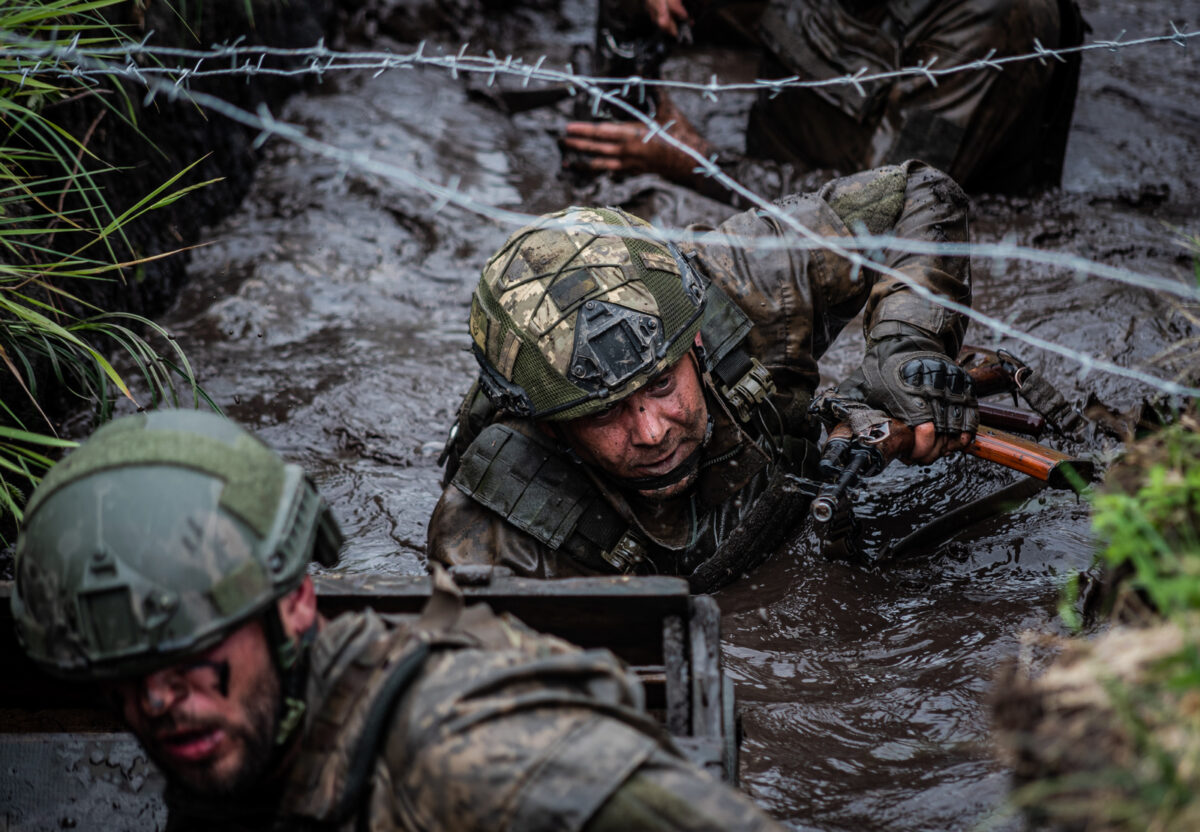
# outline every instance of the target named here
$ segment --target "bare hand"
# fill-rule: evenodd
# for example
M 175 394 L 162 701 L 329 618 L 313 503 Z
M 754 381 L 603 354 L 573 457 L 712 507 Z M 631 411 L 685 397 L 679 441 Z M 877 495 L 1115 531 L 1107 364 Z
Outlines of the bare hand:
M 577 166 L 588 170 L 632 173 L 653 172 L 673 180 L 686 182 L 694 175 L 695 159 L 657 136 L 648 141 L 644 140 L 651 129 L 642 122 L 569 122 L 563 142 L 565 147 L 583 154 Z M 667 132 L 672 136 L 706 157 L 711 154 L 712 148 L 660 90 L 657 121 L 661 124 L 675 122 Z
M 928 464 L 950 453 L 963 450 L 971 444 L 974 435 L 964 432 L 954 436 L 946 434 L 936 434 L 933 422 L 926 422 L 913 427 L 914 440 L 911 452 L 901 460 L 908 464 Z
M 678 23 L 690 21 L 690 17 L 683 5 L 682 0 L 645 0 L 645 11 L 656 26 L 673 37 L 678 37 Z

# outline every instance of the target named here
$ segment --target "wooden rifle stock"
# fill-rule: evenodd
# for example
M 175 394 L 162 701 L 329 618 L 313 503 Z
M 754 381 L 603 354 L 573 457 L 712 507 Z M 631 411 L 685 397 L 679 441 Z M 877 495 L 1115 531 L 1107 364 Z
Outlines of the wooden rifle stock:
M 987 402 L 980 402 L 978 406 L 980 424 L 990 427 L 1008 431 L 1015 431 L 1036 436 L 1044 431 L 1046 424 L 1045 418 L 1038 414 L 1018 409 L 1014 407 Z
M 1046 424 L 1044 417 L 1002 405 L 979 403 L 980 424 L 972 441 L 963 451 L 977 457 L 1013 469 L 1056 488 L 1077 490 L 1094 475 L 1093 463 L 1006 432 L 1000 426 L 1039 434 Z M 836 516 L 847 492 L 860 478 L 880 470 L 897 457 L 907 460 L 911 455 L 915 439 L 914 428 L 893 419 L 872 431 L 873 437 L 854 439 L 849 423 L 844 422 L 831 429 L 821 463 L 823 476 L 828 479 L 810 505 L 810 513 L 816 522 L 826 525 Z M 1016 384 L 1012 368 L 994 362 L 968 369 L 977 394 L 981 396 L 1014 390 Z
M 1010 434 L 998 428 L 1014 428 L 1037 434 L 1046 426 L 1043 417 L 999 405 L 979 403 L 980 424 L 974 440 L 965 451 L 972 455 L 1008 467 L 1045 482 L 1055 488 L 1073 488 L 1078 480 L 1087 481 L 1093 475 L 1094 465 L 1088 461 L 1075 458 L 1032 441 Z M 1015 390 L 1016 381 L 1011 368 L 1002 363 L 986 363 L 968 370 L 978 397 Z M 1073 482 L 1065 472 L 1065 465 L 1070 466 L 1078 476 Z
M 1065 472 L 1066 467 L 1072 468 L 1079 479 L 1085 482 L 1091 478 L 1094 468 L 1092 463 L 1037 443 L 988 426 L 980 426 L 971 444 L 964 449 L 966 453 L 1012 469 L 1045 482 L 1055 488 L 1075 488 L 1074 478 Z M 911 453 L 915 437 L 913 428 L 898 420 L 891 420 L 888 424 L 887 437 L 873 446 L 881 453 L 884 464 L 897 457 L 906 458 Z M 850 429 L 844 422 L 831 432 L 831 437 L 850 438 Z
M 1079 481 L 1088 482 L 1094 471 L 1094 465 L 1089 462 L 994 428 L 980 426 L 972 443 L 966 450 L 971 455 L 1002 465 L 1043 481 L 1056 488 L 1075 488 L 1075 481 L 1065 471 L 1066 467 L 1072 468 Z

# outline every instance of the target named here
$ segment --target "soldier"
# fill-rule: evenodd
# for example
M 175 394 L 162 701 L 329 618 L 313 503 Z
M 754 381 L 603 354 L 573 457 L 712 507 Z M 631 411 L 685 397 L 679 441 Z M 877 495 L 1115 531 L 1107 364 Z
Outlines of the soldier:
M 722 153 L 719 162 L 725 171 L 758 193 L 781 195 L 814 168 L 848 173 L 917 157 L 945 171 L 971 192 L 1014 192 L 1059 184 L 1079 71 L 1078 54 L 1056 61 L 1025 60 L 1000 67 L 943 75 L 934 80 L 921 74 L 866 82 L 763 92 L 753 107 L 747 131 L 746 154 Z M 700 17 L 718 21 L 724 29 L 746 32 L 764 52 L 759 78 L 821 80 L 851 75 L 864 68 L 869 75 L 930 63 L 938 71 L 978 60 L 1035 52 L 1038 44 L 1050 48 L 1079 45 L 1084 25 L 1074 0 L 770 0 L 748 3 L 700 3 Z M 694 172 L 695 160 L 659 139 L 644 143 L 647 127 L 616 112 L 617 123 L 570 122 L 563 144 L 582 155 L 582 166 L 593 170 L 657 172 L 717 196 L 729 196 L 724 189 Z M 679 0 L 645 0 L 644 12 L 628 0 L 602 0 L 598 50 L 631 49 L 656 26 L 669 34 L 688 16 Z M 675 121 L 672 134 L 708 158 L 714 149 L 666 98 L 660 95 L 658 122 Z
M 917 441 L 909 461 L 926 463 L 968 444 L 979 418 L 967 375 L 954 363 L 966 321 L 895 277 L 858 267 L 826 250 L 769 246 L 787 227 L 762 211 L 743 212 L 681 249 L 660 239 L 646 222 L 616 209 L 567 209 L 519 231 L 486 264 L 471 304 L 469 329 L 481 374 L 462 404 L 448 447 L 443 494 L 429 522 L 428 555 L 434 563 L 499 563 L 524 576 L 549 577 L 637 572 L 687 575 L 694 591 L 705 591 L 737 577 L 776 548 L 804 515 L 809 498 L 791 474 L 813 475 L 819 427 L 808 411 L 819 378 L 817 362 L 835 336 L 862 309 L 868 347 L 861 368 L 840 390 L 874 408 L 862 424 L 887 420 L 882 410 L 916 428 Z M 967 241 L 966 199 L 950 178 L 918 161 L 834 180 L 817 193 L 780 200 L 778 210 L 824 236 L 849 237 L 852 229 L 936 242 Z M 925 291 L 969 304 L 968 259 L 888 250 L 883 261 Z M 723 235 L 753 238 L 736 245 Z
M 208 412 L 168 411 L 117 419 L 53 468 L 30 499 L 17 551 L 13 608 L 20 643 L 34 662 L 69 681 L 96 681 L 168 780 L 169 830 L 320 829 L 423 830 L 780 830 L 744 796 L 690 767 L 641 710 L 641 689 L 607 651 L 581 651 L 480 606 L 466 608 L 444 573 L 422 618 L 408 623 L 363 611 L 326 622 L 318 613 L 308 563 L 336 564 L 341 535 L 331 513 L 306 476 L 236 425 Z

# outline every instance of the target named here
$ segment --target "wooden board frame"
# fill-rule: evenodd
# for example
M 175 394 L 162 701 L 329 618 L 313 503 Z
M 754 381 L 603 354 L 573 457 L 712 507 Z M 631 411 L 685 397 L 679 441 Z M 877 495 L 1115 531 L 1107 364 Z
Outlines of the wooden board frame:
M 583 646 L 608 648 L 628 663 L 642 682 L 649 711 L 661 720 L 677 745 L 687 756 L 719 778 L 736 782 L 738 737 L 732 683 L 724 672 L 720 648 L 720 615 L 716 602 L 708 596 L 690 596 L 685 580 L 671 577 L 578 578 L 549 581 L 513 577 L 506 568 L 468 567 L 451 572 L 469 603 L 484 602 L 498 612 L 511 613 L 533 627 Z M 0 582 L 0 659 L 8 681 L 0 688 L 0 765 L 19 765 L 33 743 L 52 749 L 41 757 L 57 761 L 50 769 L 36 774 L 37 783 L 25 794 L 8 798 L 26 806 L 25 817 L 50 794 L 63 798 L 62 789 L 86 789 L 73 749 L 87 747 L 90 759 L 99 755 L 129 756 L 132 741 L 87 685 L 66 683 L 42 673 L 23 655 L 15 639 L 10 602 L 12 582 Z M 385 615 L 417 615 L 433 590 L 429 576 L 381 576 L 345 573 L 314 574 L 320 609 L 329 618 L 368 606 Z M 115 785 L 125 799 L 88 803 L 82 796 L 77 804 L 90 826 L 113 829 L 102 815 L 108 805 L 126 812 L 140 800 L 158 800 L 153 789 L 144 788 L 147 778 L 143 767 L 136 767 L 136 783 Z M 149 803 L 142 811 L 159 811 Z M 105 788 L 114 787 L 110 773 Z

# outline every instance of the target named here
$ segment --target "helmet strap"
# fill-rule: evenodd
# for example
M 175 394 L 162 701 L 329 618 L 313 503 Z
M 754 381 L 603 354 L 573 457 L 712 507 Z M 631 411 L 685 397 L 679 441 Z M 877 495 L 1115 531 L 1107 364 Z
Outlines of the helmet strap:
M 773 457 L 761 448 L 751 435 L 746 431 L 741 422 L 731 411 L 706 365 L 707 356 L 702 345 L 696 345 L 693 350 L 693 355 L 696 359 L 702 385 L 711 412 L 714 404 L 718 407 L 739 435 L 742 442 L 746 443 L 769 463 L 773 462 Z
M 305 691 L 310 649 L 318 634 L 318 626 L 316 621 L 304 632 L 295 638 L 288 637 L 281 620 L 277 604 L 271 604 L 263 617 L 263 624 L 271 654 L 280 679 L 281 693 L 278 708 L 278 727 L 275 743 L 277 747 L 286 747 L 301 723 L 306 710 Z

